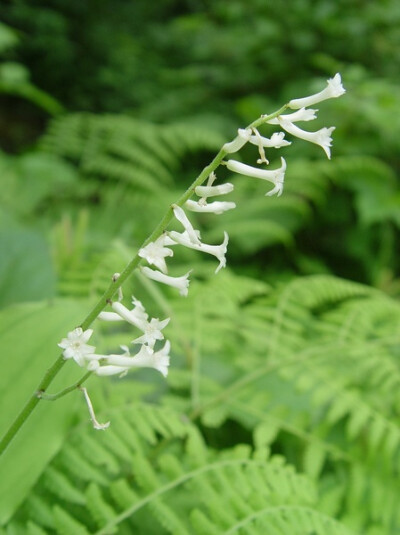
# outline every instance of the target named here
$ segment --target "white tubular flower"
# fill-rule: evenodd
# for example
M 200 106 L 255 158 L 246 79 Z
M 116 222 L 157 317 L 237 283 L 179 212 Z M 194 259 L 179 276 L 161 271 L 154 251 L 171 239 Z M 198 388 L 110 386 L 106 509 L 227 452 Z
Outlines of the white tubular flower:
M 83 330 L 79 327 L 67 333 L 67 338 L 62 339 L 58 346 L 65 350 L 63 352 L 64 359 L 69 359 L 73 358 L 78 365 L 82 367 L 85 366 L 86 360 L 90 360 L 91 356 L 95 351 L 95 347 L 85 344 L 90 338 L 93 332 L 92 329 Z
M 342 85 L 341 81 L 341 77 L 338 72 L 332 79 L 327 80 L 327 87 L 323 90 L 313 95 L 306 97 L 298 99 L 294 99 L 289 102 L 289 107 L 293 109 L 297 109 L 309 106 L 327 99 L 339 97 L 345 93 L 345 90 Z
M 141 302 L 136 299 L 132 295 L 132 302 L 134 307 L 130 312 L 126 307 L 122 308 L 117 306 L 120 311 L 124 311 L 125 314 L 130 314 L 134 316 L 136 322 L 147 321 L 148 316 Z M 116 312 L 103 312 L 98 315 L 98 319 L 111 322 L 118 321 L 129 321 L 120 314 Z
M 279 197 L 283 190 L 283 186 L 286 167 L 286 160 L 281 156 L 281 167 L 274 170 L 267 170 L 253 167 L 238 161 L 232 160 L 228 160 L 225 165 L 232 171 L 238 173 L 246 175 L 246 176 L 258 178 L 272 182 L 276 187 L 265 195 L 270 196 L 277 192 Z
M 231 193 L 234 189 L 234 185 L 230 183 L 220 184 L 222 185 L 212 186 L 197 186 L 195 189 L 195 193 L 200 197 L 212 197 L 226 194 Z
M 228 153 L 232 153 L 236 152 L 242 148 L 249 140 L 251 133 L 251 129 L 238 129 L 238 136 L 232 141 L 223 145 L 222 150 Z
M 179 277 L 174 277 L 166 275 L 158 271 L 153 270 L 147 267 L 142 267 L 141 272 L 147 277 L 158 282 L 177 288 L 181 296 L 187 296 L 188 292 L 189 282 L 188 278 L 190 273 L 190 271 L 184 275 Z
M 104 365 L 106 366 L 101 366 L 94 370 L 94 373 L 99 376 L 125 375 L 127 371 L 127 368 L 125 367 L 109 365 Z
M 103 311 L 99 313 L 98 318 L 99 319 L 104 321 L 108 321 L 112 322 L 117 321 L 123 321 L 123 318 L 118 314 L 114 312 L 105 312 Z
M 218 245 L 211 245 L 200 243 L 200 245 L 192 243 L 187 233 L 186 232 L 180 233 L 173 231 L 168 233 L 170 240 L 168 241 L 168 245 L 180 244 L 189 248 L 210 254 L 216 257 L 219 261 L 219 265 L 214 272 L 217 273 L 221 268 L 226 266 L 226 258 L 227 246 L 229 239 L 228 233 L 224 232 L 224 240 L 222 244 Z
M 236 208 L 236 204 L 233 202 L 222 202 L 216 201 L 208 204 L 204 203 L 200 204 L 200 201 L 196 202 L 192 200 L 188 200 L 185 204 L 186 208 L 194 212 L 200 212 L 220 214 L 228 210 Z
M 293 124 L 289 121 L 284 120 L 280 120 L 280 124 L 284 130 L 293 135 L 299 138 L 310 142 L 319 145 L 325 152 L 329 160 L 331 158 L 331 154 L 330 149 L 332 142 L 331 134 L 336 127 L 325 128 L 325 127 L 315 132 L 311 132 L 305 131 Z
M 113 310 L 124 320 L 138 328 L 142 330 L 143 323 L 146 323 L 147 313 L 144 317 L 143 312 L 140 308 L 135 306 L 135 308 L 131 310 L 127 309 L 122 303 L 118 302 L 113 302 L 112 305 Z
M 82 387 L 80 387 L 80 389 L 83 393 L 87 404 L 90 416 L 94 429 L 99 430 L 104 430 L 108 428 L 110 424 L 110 422 L 106 422 L 105 424 L 101 424 L 97 421 L 93 407 L 89 396 L 86 388 Z
M 134 356 L 120 355 L 111 355 L 106 358 L 106 366 L 99 368 L 97 373 L 102 373 L 102 369 L 112 368 L 107 371 L 114 371 L 115 374 L 121 373 L 120 369 L 127 369 L 135 367 L 148 367 L 153 368 L 160 372 L 165 378 L 168 373 L 168 368 L 170 361 L 169 353 L 170 349 L 170 343 L 167 339 L 163 348 L 156 352 L 152 352 L 146 346 L 142 346 L 138 354 Z
M 175 217 L 182 224 L 190 239 L 193 244 L 200 244 L 200 235 L 199 231 L 195 230 L 191 224 L 184 211 L 182 208 L 176 205 L 172 205 Z M 168 245 L 168 243 L 165 244 Z
M 165 261 L 165 257 L 173 256 L 173 251 L 165 246 L 165 235 L 161 235 L 155 242 L 151 242 L 143 248 L 139 249 L 138 255 L 146 260 L 150 264 L 155 266 L 164 273 L 167 273 L 167 266 Z
M 288 120 L 293 123 L 293 122 L 308 121 L 314 120 L 316 118 L 316 114 L 318 110 L 311 109 L 307 109 L 303 107 L 302 108 L 290 114 L 284 114 L 267 121 L 268 124 L 278 125 L 280 119 Z
M 262 146 L 266 148 L 280 148 L 286 146 L 290 146 L 291 142 L 284 140 L 285 134 L 284 132 L 276 132 L 269 138 L 264 137 L 260 135 L 259 137 L 255 135 L 250 137 L 249 142 L 254 145 L 258 145 L 261 143 Z
M 161 330 L 166 327 L 170 320 L 170 318 L 165 318 L 167 319 L 161 321 L 157 318 L 152 318 L 150 322 L 147 322 L 142 325 L 141 329 L 144 334 L 141 336 L 133 340 L 132 343 L 137 344 L 147 344 L 149 350 L 152 350 L 157 340 L 161 340 L 165 338 Z

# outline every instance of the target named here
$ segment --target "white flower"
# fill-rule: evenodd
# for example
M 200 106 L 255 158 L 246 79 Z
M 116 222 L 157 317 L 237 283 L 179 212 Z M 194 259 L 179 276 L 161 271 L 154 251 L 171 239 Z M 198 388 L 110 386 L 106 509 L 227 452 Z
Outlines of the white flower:
M 132 295 L 132 301 L 134 308 L 130 311 L 126 309 L 126 307 L 118 309 L 124 312 L 125 314 L 129 312 L 131 320 L 133 316 L 136 322 L 147 321 L 148 316 L 141 302 L 136 299 Z M 128 321 L 125 317 L 122 317 L 120 313 L 114 312 L 103 312 L 98 315 L 98 319 L 105 321 Z M 133 321 L 129 321 L 131 323 Z
M 150 322 L 143 323 L 141 328 L 143 335 L 133 340 L 132 343 L 137 344 L 147 344 L 149 349 L 152 350 L 157 340 L 161 340 L 165 338 L 161 331 L 166 327 L 170 320 L 170 318 L 165 318 L 167 319 L 161 321 L 157 318 L 152 318 Z
M 202 243 L 198 244 L 194 244 L 190 239 L 186 231 L 182 233 L 179 233 L 171 230 L 168 234 L 169 238 L 168 245 L 180 244 L 189 248 L 210 254 L 216 257 L 219 261 L 219 265 L 215 271 L 216 274 L 221 268 L 226 266 L 226 256 L 227 246 L 229 238 L 228 234 L 224 231 L 224 241 L 219 245 L 210 245 Z
M 285 133 L 283 132 L 276 132 L 269 138 L 254 135 L 250 137 L 249 142 L 254 145 L 259 145 L 260 142 L 263 147 L 270 148 L 279 148 L 290 145 L 292 143 L 284 139 Z
M 279 124 L 279 120 L 282 119 L 288 120 L 291 122 L 310 121 L 316 119 L 316 114 L 318 110 L 311 109 L 307 109 L 303 107 L 302 108 L 290 114 L 284 114 L 267 121 L 267 123 L 275 125 Z
M 165 284 L 177 288 L 181 296 L 187 296 L 188 292 L 189 282 L 188 278 L 190 273 L 190 271 L 184 275 L 179 277 L 174 277 L 166 275 L 158 271 L 153 270 L 147 267 L 141 267 L 141 272 L 146 276 L 151 279 Z
M 226 152 L 227 153 L 232 153 L 236 152 L 242 148 L 248 141 L 251 134 L 251 129 L 238 129 L 238 136 L 232 141 L 223 145 L 222 150 Z
M 233 202 L 222 202 L 216 201 L 208 204 L 204 203 L 200 204 L 200 201 L 196 202 L 192 200 L 188 200 L 185 204 L 186 208 L 194 212 L 202 212 L 220 214 L 228 210 L 236 208 L 236 204 Z
M 110 422 L 106 422 L 105 424 L 101 424 L 97 421 L 91 401 L 86 388 L 82 387 L 80 387 L 80 389 L 83 393 L 87 404 L 91 420 L 93 424 L 94 429 L 99 430 L 104 430 L 108 428 L 110 424 Z
M 113 302 L 112 305 L 113 310 L 124 320 L 142 330 L 142 326 L 146 323 L 147 319 L 147 314 L 144 314 L 142 309 L 136 306 L 131 310 L 127 309 L 122 303 L 118 302 Z
M 283 190 L 283 186 L 286 167 L 286 160 L 281 156 L 281 167 L 274 170 L 267 170 L 253 167 L 238 161 L 232 160 L 228 160 L 225 165 L 232 171 L 238 173 L 246 175 L 246 176 L 258 178 L 272 182 L 275 187 L 265 195 L 270 196 L 277 192 L 279 197 Z
M 194 244 L 200 244 L 200 235 L 199 231 L 195 230 L 191 224 L 185 213 L 183 209 L 177 205 L 172 205 L 175 217 L 183 226 L 190 240 Z M 168 245 L 168 243 L 165 244 Z
M 164 346 L 161 350 L 154 352 L 150 351 L 146 346 L 142 346 L 138 354 L 134 356 L 122 355 L 109 355 L 105 360 L 105 365 L 97 369 L 95 373 L 99 375 L 110 375 L 119 374 L 127 369 L 135 367 L 150 367 L 156 369 L 165 377 L 168 375 L 168 368 L 170 361 L 169 353 L 170 349 L 170 343 L 167 339 Z
M 164 273 L 167 273 L 167 268 L 165 260 L 165 257 L 173 256 L 173 251 L 165 246 L 165 235 L 163 234 L 155 242 L 151 242 L 144 247 L 139 250 L 138 255 L 146 260 L 149 264 L 154 265 Z
M 222 185 L 212 186 L 197 186 L 195 189 L 195 193 L 200 197 L 210 197 L 217 196 L 230 193 L 234 190 L 234 185 L 230 183 L 220 184 Z
M 332 144 L 331 134 L 336 127 L 325 128 L 325 127 L 315 132 L 311 132 L 305 131 L 293 124 L 289 121 L 284 120 L 280 120 L 280 124 L 284 130 L 293 135 L 299 138 L 310 142 L 319 145 L 325 152 L 329 160 L 331 157 L 330 148 Z
M 95 347 L 85 344 L 90 338 L 93 332 L 92 328 L 85 331 L 84 332 L 80 326 L 67 334 L 67 338 L 62 339 L 58 346 L 64 349 L 63 353 L 64 359 L 68 359 L 73 358 L 79 366 L 85 366 L 85 360 L 90 359 L 89 355 L 92 355 L 95 351 Z
M 135 308 L 131 311 L 125 307 L 122 303 L 116 302 L 112 303 L 112 307 L 121 318 L 133 325 L 143 332 L 143 335 L 133 341 L 136 343 L 144 343 L 148 344 L 150 348 L 154 347 L 155 341 L 164 339 L 164 336 L 161 331 L 169 322 L 170 318 L 161 321 L 157 318 L 152 318 L 150 322 L 147 321 L 147 313 L 144 318 L 143 312 L 140 308 L 141 303 L 133 299 L 136 304 Z M 146 270 L 150 268 L 142 268 Z
M 341 77 L 338 72 L 332 79 L 327 80 L 327 87 L 323 90 L 313 95 L 306 97 L 298 99 L 294 99 L 289 102 L 289 108 L 296 109 L 309 106 L 327 99 L 336 98 L 344 94 L 345 90 L 342 85 L 341 81 Z

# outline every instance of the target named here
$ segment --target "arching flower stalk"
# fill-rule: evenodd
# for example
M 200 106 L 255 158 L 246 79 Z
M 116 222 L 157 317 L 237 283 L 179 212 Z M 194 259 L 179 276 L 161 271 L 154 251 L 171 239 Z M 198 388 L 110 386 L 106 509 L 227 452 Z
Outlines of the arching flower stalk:
M 173 277 L 168 274 L 166 259 L 174 255 L 172 247 L 179 245 L 215 256 L 219 262 L 215 274 L 226 265 L 226 257 L 229 235 L 224 230 L 224 240 L 218 245 L 202 243 L 200 231 L 193 226 L 185 211 L 218 214 L 237 208 L 235 202 L 213 200 L 208 204 L 208 198 L 229 194 L 235 189 L 231 183 L 214 185 L 217 179 L 215 171 L 221 163 L 234 173 L 272 182 L 273 188 L 266 195 L 282 195 L 286 169 L 286 159 L 280 157 L 281 167 L 265 168 L 269 161 L 264 150 L 287 148 L 292 142 L 285 139 L 285 132 L 280 130 L 272 133 L 270 137 L 262 136 L 258 130 L 260 125 L 277 126 L 293 136 L 321 146 L 330 159 L 331 135 L 335 127 L 322 128 L 315 132 L 304 131 L 294 123 L 303 121 L 308 122 L 315 119 L 318 111 L 307 107 L 325 100 L 341 96 L 345 91 L 342 85 L 340 75 L 336 74 L 333 78 L 328 80 L 326 88 L 311 96 L 292 100 L 272 115 L 263 115 L 246 128 L 238 130 L 238 134 L 231 142 L 225 143 L 215 159 L 199 176 L 176 204 L 172 204 L 169 212 L 139 250 L 136 259 L 130 263 L 127 269 L 130 273 L 138 266 L 143 275 L 152 280 L 178 289 L 181 296 L 187 296 L 189 289 L 189 276 L 191 271 L 180 277 Z M 122 378 L 130 369 L 148 367 L 157 370 L 166 378 L 169 371 L 171 344 L 164 336 L 163 330 L 171 319 L 150 318 L 141 302 L 132 297 L 133 308 L 129 309 L 122 302 L 122 294 L 118 294 L 118 299 L 112 302 L 111 298 L 121 288 L 120 274 L 115 274 L 112 285 L 103 297 L 111 306 L 112 311 L 104 311 L 104 301 L 100 302 L 94 313 L 89 315 L 85 325 L 89 326 L 95 317 L 106 322 L 125 321 L 138 332 L 131 342 L 133 347 L 140 346 L 134 355 L 127 346 L 121 346 L 123 353 L 105 355 L 96 353 L 95 347 L 87 344 L 93 333 L 92 329 L 75 328 L 58 344 L 63 350 L 63 359 L 73 359 L 80 366 L 99 376 L 118 375 Z M 242 149 L 248 143 L 257 147 L 260 156 L 257 163 L 265 167 L 257 167 L 233 159 L 223 160 L 226 156 Z M 109 424 L 98 424 L 87 391 L 83 390 L 93 424 L 96 429 L 105 429 Z M 166 229 L 173 216 L 184 229 L 180 232 Z M 287 114 L 282 114 L 288 107 L 297 111 Z M 156 269 L 138 265 L 144 262 Z M 198 196 L 197 200 L 189 198 L 194 194 Z M 163 347 L 157 347 L 164 340 Z M 125 280 L 128 274 L 121 276 Z

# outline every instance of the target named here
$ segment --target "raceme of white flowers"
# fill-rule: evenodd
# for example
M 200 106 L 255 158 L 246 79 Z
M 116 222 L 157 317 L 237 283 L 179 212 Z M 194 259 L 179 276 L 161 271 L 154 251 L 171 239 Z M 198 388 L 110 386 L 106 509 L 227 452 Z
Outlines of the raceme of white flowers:
M 133 347 L 141 346 L 133 355 L 127 346 L 121 346 L 123 354 L 97 355 L 95 346 L 87 344 L 93 333 L 92 329 L 83 330 L 79 327 L 68 333 L 66 337 L 58 344 L 63 350 L 64 359 L 72 359 L 80 366 L 99 376 L 117 375 L 122 377 L 132 368 L 150 367 L 158 371 L 166 378 L 170 361 L 170 341 L 164 339 L 163 330 L 171 319 L 149 318 L 141 302 L 132 297 L 133 308 L 129 309 L 121 303 L 123 293 L 119 291 L 118 301 L 111 303 L 112 311 L 102 311 L 97 318 L 107 322 L 125 321 L 140 332 L 132 341 Z M 197 186 L 194 191 L 199 200 L 188 200 L 181 206 L 175 203 L 171 206 L 175 218 L 183 228 L 182 232 L 173 231 L 164 231 L 157 239 L 149 242 L 139 250 L 138 256 L 156 269 L 145 266 L 140 267 L 141 273 L 147 278 L 177 289 L 182 296 L 187 296 L 190 282 L 189 277 L 191 271 L 176 277 L 169 275 L 166 258 L 174 255 L 172 247 L 179 245 L 214 256 L 219 261 L 215 273 L 226 266 L 226 256 L 229 237 L 225 231 L 222 243 L 216 245 L 203 243 L 199 229 L 194 228 L 184 209 L 192 212 L 221 214 L 236 207 L 235 202 L 217 201 L 208 202 L 208 198 L 229 194 L 235 187 L 229 183 L 214 185 L 217 176 L 212 172 L 209 176 L 206 184 Z M 306 97 L 292 100 L 285 106 L 296 111 L 269 119 L 267 115 L 261 116 L 264 124 L 278 126 L 284 130 L 275 132 L 269 138 L 262 136 L 256 128 L 239 129 L 236 138 L 222 146 L 222 151 L 226 154 L 235 153 L 248 143 L 257 146 L 259 154 L 258 164 L 270 165 L 266 157 L 265 149 L 280 149 L 292 144 L 285 139 L 285 132 L 300 139 L 319 145 L 330 159 L 331 155 L 332 133 L 335 127 L 324 127 L 314 132 L 302 129 L 294 123 L 309 122 L 316 118 L 318 110 L 307 107 L 325 100 L 342 96 L 345 92 L 339 74 L 328 80 L 326 88 L 316 94 Z M 282 195 L 287 161 L 281 156 L 279 168 L 274 165 L 272 169 L 252 166 L 233 159 L 220 162 L 232 172 L 271 182 L 273 186 L 265 195 Z M 105 429 L 109 424 L 98 424 L 86 389 L 82 389 L 93 424 L 96 429 Z M 163 346 L 155 349 L 156 345 L 162 342 Z M 113 280 L 120 276 L 115 273 Z

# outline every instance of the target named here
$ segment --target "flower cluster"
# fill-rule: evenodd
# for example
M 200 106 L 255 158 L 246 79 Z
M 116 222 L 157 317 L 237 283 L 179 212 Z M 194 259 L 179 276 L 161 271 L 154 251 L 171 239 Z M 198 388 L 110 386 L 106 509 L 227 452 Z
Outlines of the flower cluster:
M 269 164 L 265 154 L 265 148 L 273 148 L 277 149 L 292 144 L 285 140 L 285 132 L 300 139 L 319 145 L 324 151 L 329 160 L 331 156 L 330 148 L 332 143 L 331 135 L 335 127 L 323 128 L 314 132 L 307 131 L 298 127 L 295 123 L 300 122 L 307 122 L 315 119 L 318 111 L 307 107 L 330 98 L 336 98 L 344 94 L 345 90 L 342 85 L 340 74 L 336 74 L 333 78 L 327 81 L 327 87 L 318 93 L 307 97 L 291 100 L 286 107 L 296 110 L 292 113 L 279 115 L 270 119 L 266 116 L 262 116 L 267 124 L 280 126 L 285 131 L 275 132 L 270 138 L 262 137 L 256 128 L 250 128 L 238 131 L 238 136 L 231 142 L 224 145 L 225 152 L 230 153 L 235 152 L 248 142 L 258 147 L 260 157 L 257 161 L 258 164 L 264 163 Z M 267 170 L 250 166 L 235 160 L 229 160 L 224 163 L 228 169 L 236 173 L 269 181 L 274 185 L 273 189 L 267 192 L 267 196 L 282 195 L 286 165 L 285 159 L 281 157 L 281 166 L 273 170 Z
M 132 297 L 133 308 L 129 309 L 121 303 L 122 293 L 119 288 L 118 300 L 111 304 L 112 311 L 102 311 L 97 318 L 104 321 L 125 321 L 139 331 L 139 335 L 131 341 L 134 348 L 140 346 L 133 355 L 127 346 L 121 346 L 123 353 L 105 355 L 96 353 L 96 347 L 87 344 L 93 333 L 92 329 L 83 330 L 79 327 L 70 332 L 59 344 L 65 359 L 73 359 L 79 365 L 99 376 L 118 375 L 122 377 L 132 368 L 150 367 L 156 369 L 166 378 L 170 359 L 170 341 L 164 339 L 163 330 L 171 319 L 149 318 L 141 302 Z M 186 200 L 183 206 L 174 203 L 171 208 L 176 219 L 182 227 L 182 231 L 165 231 L 153 241 L 149 241 L 139 250 L 138 256 L 149 265 L 141 265 L 140 270 L 145 277 L 177 289 L 182 296 L 188 296 L 190 271 L 178 277 L 169 275 L 166 258 L 174 256 L 173 247 L 179 245 L 214 256 L 219 261 L 215 272 L 226 266 L 226 254 L 229 237 L 225 231 L 222 243 L 218 245 L 202 243 L 200 231 L 194 228 L 185 211 L 221 214 L 236 207 L 235 202 L 217 201 L 208 202 L 208 199 L 231 193 L 235 187 L 229 183 L 215 185 L 216 176 L 213 171 L 209 176 L 206 184 L 195 187 L 194 191 L 198 200 Z M 294 123 L 315 120 L 317 111 L 307 107 L 327 99 L 340 97 L 345 91 L 341 83 L 340 75 L 336 74 L 333 79 L 328 80 L 326 89 L 308 97 L 292 100 L 284 107 L 297 110 L 289 114 L 263 116 L 255 123 L 276 125 L 285 130 L 273 133 L 270 138 L 262 137 L 255 127 L 240 129 L 236 138 L 222 147 L 223 155 L 235 153 L 248 143 L 257 145 L 260 157 L 256 163 L 269 165 L 264 149 L 278 149 L 292 144 L 285 139 L 285 133 L 321 146 L 329 159 L 334 127 L 324 128 L 312 133 L 301 129 Z M 282 195 L 287 161 L 281 156 L 281 165 L 274 169 L 265 169 L 248 165 L 239 161 L 230 159 L 220 162 L 231 171 L 271 182 L 273 187 L 266 195 Z M 82 388 L 95 429 L 105 429 L 109 424 L 98 424 L 87 391 Z M 160 343 L 164 346 L 155 348 Z M 113 277 L 114 282 L 119 275 Z
M 113 312 L 103 312 L 99 313 L 99 319 L 107 321 L 125 321 L 137 328 L 142 334 L 131 341 L 133 345 L 140 344 L 140 349 L 135 355 L 131 355 L 128 346 L 120 346 L 124 352 L 121 356 L 114 354 L 106 355 L 95 353 L 95 347 L 86 344 L 93 333 L 92 329 L 83 330 L 79 327 L 70 332 L 58 345 L 64 349 L 63 355 L 65 359 L 73 359 L 79 365 L 100 376 L 113 375 L 125 375 L 130 368 L 149 367 L 156 369 L 166 377 L 168 372 L 170 344 L 167 340 L 163 348 L 157 351 L 153 350 L 156 342 L 165 339 L 162 331 L 169 322 L 170 317 L 161 321 L 157 318 L 153 318 L 149 321 L 148 316 L 141 302 L 133 298 L 133 306 L 131 310 L 118 301 L 112 304 Z

